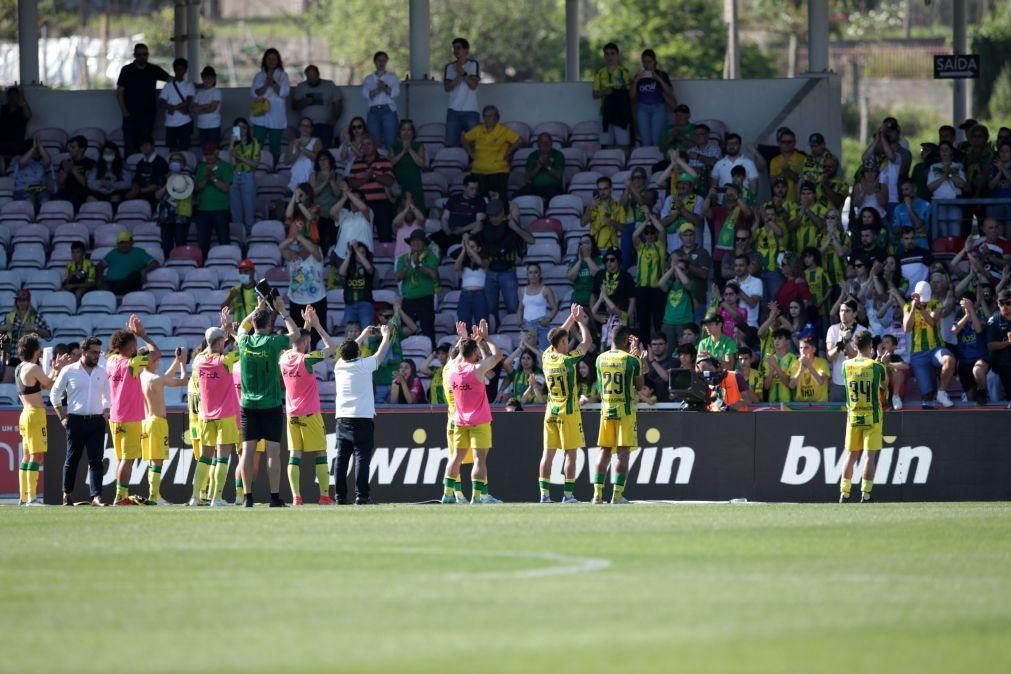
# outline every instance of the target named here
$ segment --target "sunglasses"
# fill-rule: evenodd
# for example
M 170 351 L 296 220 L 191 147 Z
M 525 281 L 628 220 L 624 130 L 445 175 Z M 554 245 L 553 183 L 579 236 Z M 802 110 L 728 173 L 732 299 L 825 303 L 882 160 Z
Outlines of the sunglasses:
M 749 240 L 748 237 L 735 237 L 735 241 L 738 242 L 746 242 Z
M 355 124 L 350 127 L 353 130 L 360 130 L 364 128 L 364 126 L 359 124 Z
M 607 257 L 609 258 L 605 258 L 605 262 L 616 262 L 618 261 L 617 258 L 611 257 Z
M 864 268 L 866 265 L 862 263 L 856 263 L 855 265 L 854 263 L 854 268 Z
M 1004 301 L 998 301 L 998 305 L 1002 307 L 1007 306 L 1011 306 L 1011 300 L 1006 300 Z

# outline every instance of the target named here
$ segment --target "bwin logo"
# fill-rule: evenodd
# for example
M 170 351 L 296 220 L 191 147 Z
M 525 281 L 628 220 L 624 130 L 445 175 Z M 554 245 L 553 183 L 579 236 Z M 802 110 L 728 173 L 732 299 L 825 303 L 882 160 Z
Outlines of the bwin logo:
M 835 447 L 818 448 L 804 445 L 805 436 L 791 436 L 780 482 L 789 485 L 801 485 L 812 482 L 822 467 L 825 484 L 835 484 L 840 481 L 847 453 L 844 448 L 841 452 Z M 874 479 L 875 483 L 899 485 L 910 483 L 910 475 L 915 459 L 915 470 L 912 474 L 912 484 L 926 484 L 932 460 L 932 450 L 926 446 L 902 446 L 897 448 L 893 447 L 883 447 L 879 454 Z M 854 475 L 862 475 L 863 456 L 854 468 Z M 885 443 L 894 443 L 898 436 L 884 436 Z

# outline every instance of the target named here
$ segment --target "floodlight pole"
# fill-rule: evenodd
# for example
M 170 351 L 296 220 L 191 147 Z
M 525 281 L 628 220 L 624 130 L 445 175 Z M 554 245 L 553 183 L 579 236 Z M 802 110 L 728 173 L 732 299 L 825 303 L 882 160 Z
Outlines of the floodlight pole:
M 829 42 L 828 27 L 829 19 L 828 0 L 808 0 L 808 72 L 813 73 L 823 73 L 829 70 Z
M 953 0 L 953 53 L 958 54 L 965 54 L 967 50 L 966 9 L 965 0 Z M 952 79 L 952 121 L 955 126 L 960 125 L 966 118 L 966 79 Z
M 428 79 L 430 68 L 430 34 L 431 28 L 430 5 L 429 0 L 410 0 L 409 7 L 409 57 L 410 79 L 415 80 L 421 80 Z
M 34 0 L 19 0 L 17 10 L 18 25 L 19 67 L 20 83 L 25 85 L 36 84 L 40 82 L 39 50 L 40 44 L 40 35 L 38 17 L 38 3 Z
M 186 56 L 188 63 L 188 73 L 190 81 L 196 83 L 200 83 L 200 72 L 201 68 L 200 61 L 200 0 L 190 0 L 186 13 Z
M 174 28 L 173 32 L 174 58 L 186 58 L 186 43 L 185 45 L 187 19 L 186 15 L 187 9 L 187 0 L 175 0 L 174 5 Z
M 565 39 L 566 43 L 565 80 L 569 82 L 578 82 L 580 77 L 580 64 L 579 41 L 580 37 L 579 22 L 579 0 L 566 0 L 565 7 Z

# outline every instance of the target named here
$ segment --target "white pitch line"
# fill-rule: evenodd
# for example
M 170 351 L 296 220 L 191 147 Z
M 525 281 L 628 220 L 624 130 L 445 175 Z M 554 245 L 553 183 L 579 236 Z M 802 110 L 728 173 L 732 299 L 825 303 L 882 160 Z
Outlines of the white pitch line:
M 556 563 L 552 566 L 506 571 L 472 572 L 448 572 L 447 577 L 455 580 L 479 578 L 484 579 L 501 579 L 506 578 L 523 579 L 570 575 L 598 571 L 611 567 L 611 561 L 605 558 L 583 557 L 551 552 L 517 551 L 468 551 L 466 556 L 476 556 L 494 559 L 512 558 L 538 560 Z M 409 555 L 456 556 L 457 552 L 426 548 L 399 547 L 376 549 L 343 549 L 353 552 L 379 552 Z

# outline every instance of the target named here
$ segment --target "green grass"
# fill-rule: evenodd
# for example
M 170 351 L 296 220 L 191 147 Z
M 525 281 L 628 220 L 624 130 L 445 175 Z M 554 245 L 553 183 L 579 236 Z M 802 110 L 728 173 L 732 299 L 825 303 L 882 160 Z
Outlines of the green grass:
M 0 508 L 0 631 L 4 644 L 0 671 L 272 672 L 729 672 L 997 672 L 1011 669 L 1011 508 L 1008 504 L 834 505 L 756 505 L 575 506 L 305 508 L 300 511 L 245 510 Z

